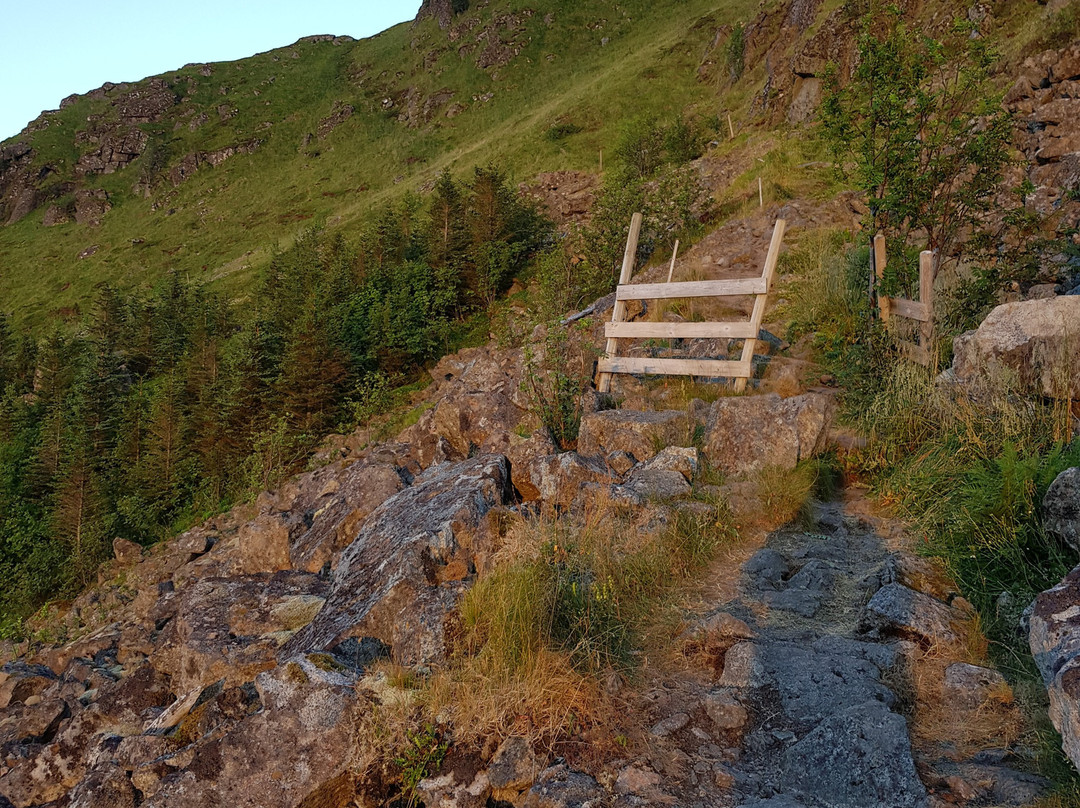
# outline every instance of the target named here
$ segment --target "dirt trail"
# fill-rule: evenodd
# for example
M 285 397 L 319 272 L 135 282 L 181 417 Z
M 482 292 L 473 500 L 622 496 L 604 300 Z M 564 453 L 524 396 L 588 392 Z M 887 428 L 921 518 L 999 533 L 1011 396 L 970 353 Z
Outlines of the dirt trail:
M 913 752 L 909 728 L 919 704 L 913 680 L 927 684 L 914 667 L 930 664 L 913 632 L 893 632 L 885 620 L 868 618 L 867 604 L 877 592 L 889 592 L 920 579 L 939 596 L 927 563 L 903 552 L 905 541 L 898 524 L 870 516 L 868 503 L 852 491 L 846 500 L 820 506 L 812 531 L 791 524 L 739 548 L 736 558 L 721 559 L 681 641 L 686 667 L 652 665 L 654 678 L 638 706 L 648 715 L 647 752 L 621 769 L 614 784 L 621 805 L 739 806 L 767 808 L 881 807 L 916 808 L 954 803 L 977 805 L 1025 805 L 1046 787 L 1041 778 L 1015 770 L 995 723 L 962 755 L 931 760 Z M 966 702 L 960 692 L 951 707 L 962 721 Z M 934 675 L 941 676 L 941 646 L 936 646 Z M 978 703 L 977 693 L 971 716 L 995 706 Z M 737 578 L 723 570 L 738 569 Z

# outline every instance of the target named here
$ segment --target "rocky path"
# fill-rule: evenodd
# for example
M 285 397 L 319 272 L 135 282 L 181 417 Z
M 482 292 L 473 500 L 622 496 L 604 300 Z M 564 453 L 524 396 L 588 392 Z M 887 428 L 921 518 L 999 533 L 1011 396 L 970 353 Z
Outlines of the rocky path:
M 684 638 L 685 669 L 658 674 L 642 706 L 649 716 L 648 752 L 618 772 L 613 788 L 623 805 L 663 804 L 779 808 L 866 807 L 917 808 L 951 802 L 988 805 L 1023 805 L 1037 797 L 1045 782 L 1005 765 L 1007 750 L 985 751 L 1003 739 L 981 738 L 983 751 L 967 760 L 926 760 L 913 752 L 908 726 L 913 707 L 911 666 L 921 664 L 919 649 L 936 642 L 940 648 L 948 631 L 963 631 L 963 612 L 911 587 L 926 563 L 897 551 L 898 537 L 885 535 L 859 512 L 863 503 L 856 501 L 822 506 L 813 531 L 790 526 L 770 534 L 759 549 L 749 548 L 735 582 L 718 577 Z M 951 695 L 954 709 L 985 701 L 977 678 L 970 678 Z M 995 672 L 958 662 L 959 670 L 983 671 L 993 680 Z

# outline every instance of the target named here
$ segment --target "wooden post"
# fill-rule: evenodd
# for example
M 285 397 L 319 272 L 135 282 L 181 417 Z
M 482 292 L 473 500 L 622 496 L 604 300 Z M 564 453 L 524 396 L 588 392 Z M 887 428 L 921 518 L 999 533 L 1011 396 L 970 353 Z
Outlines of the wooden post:
M 925 250 L 920 253 L 920 267 L 919 271 L 920 291 L 920 303 L 924 306 L 927 319 L 920 323 L 920 342 L 922 347 L 926 349 L 929 361 L 933 362 L 933 355 L 931 349 L 933 334 L 933 289 L 935 254 L 929 250 Z
M 635 260 L 637 247 L 643 215 L 639 212 L 635 212 L 632 217 L 622 265 L 620 273 L 619 285 L 627 284 L 631 277 Z M 611 372 L 601 372 L 597 384 L 597 392 L 606 393 L 610 391 Z M 616 300 L 613 310 L 612 322 L 621 322 L 625 314 L 626 303 L 621 300 Z M 606 358 L 613 359 L 617 354 L 618 338 L 608 338 L 606 345 Z
M 759 191 L 759 207 L 763 207 L 763 193 L 762 180 L 759 175 L 758 179 Z
M 730 112 L 727 115 L 727 120 L 729 127 L 729 131 L 730 139 L 734 140 L 734 132 Z
M 603 152 L 601 148 L 599 151 L 599 172 L 603 174 Z
M 679 239 L 676 239 L 674 246 L 673 253 L 669 267 L 669 272 L 667 278 L 667 283 L 671 283 L 679 247 Z M 670 357 L 673 351 L 673 347 L 669 338 L 668 343 L 668 356 Z
M 765 282 L 764 292 L 756 296 L 750 322 L 751 326 L 751 332 L 756 336 L 745 339 L 740 362 L 748 371 L 747 376 L 743 376 L 736 379 L 734 388 L 735 392 L 741 393 L 745 390 L 749 376 L 752 375 L 752 362 L 758 334 L 764 316 L 768 295 L 774 279 L 778 257 L 786 225 L 786 221 L 782 219 L 777 219 L 767 255 L 762 275 Z
M 674 268 L 679 247 L 679 241 L 680 240 L 676 239 L 672 256 L 669 268 L 669 272 L 667 278 L 667 282 L 670 283 L 672 279 Z
M 881 319 L 883 324 L 888 325 L 891 314 L 891 303 L 889 297 L 882 292 L 882 285 L 887 259 L 884 235 L 880 233 L 874 236 L 872 253 L 877 283 L 877 300 Z

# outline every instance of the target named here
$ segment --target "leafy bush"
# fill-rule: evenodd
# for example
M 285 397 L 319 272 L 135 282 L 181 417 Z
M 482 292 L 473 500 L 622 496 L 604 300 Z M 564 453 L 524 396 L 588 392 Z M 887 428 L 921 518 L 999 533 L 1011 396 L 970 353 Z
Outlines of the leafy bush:
M 745 69 L 745 26 L 740 22 L 734 27 L 724 50 L 725 61 L 731 81 L 735 82 L 741 77 Z
M 987 213 L 995 208 L 1004 173 L 1010 159 L 1012 120 L 991 86 L 991 69 L 997 58 L 984 37 L 974 36 L 971 24 L 958 22 L 942 41 L 907 29 L 897 8 L 880 9 L 875 2 L 864 18 L 858 45 L 859 57 L 850 82 L 842 87 L 835 69 L 830 73 L 830 87 L 821 106 L 822 130 L 840 169 L 854 160 L 851 178 L 869 196 L 868 230 L 886 234 L 891 254 L 889 265 L 909 280 L 917 274 L 917 262 L 908 259 L 907 247 L 915 241 L 958 263 L 964 249 L 982 248 L 983 259 L 991 261 L 995 251 L 969 233 L 987 233 Z
M 555 123 L 545 131 L 545 138 L 550 141 L 554 142 L 558 142 L 582 131 L 583 127 L 577 124 L 570 122 Z

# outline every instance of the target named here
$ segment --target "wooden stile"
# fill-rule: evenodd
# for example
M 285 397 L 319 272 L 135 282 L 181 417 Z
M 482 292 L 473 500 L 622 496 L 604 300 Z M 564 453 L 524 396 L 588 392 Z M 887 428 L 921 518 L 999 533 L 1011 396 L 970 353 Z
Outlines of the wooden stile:
M 674 255 L 666 284 L 629 284 L 641 219 L 640 214 L 634 214 L 611 322 L 604 327 L 607 340 L 606 355 L 598 361 L 598 392 L 609 392 L 611 375 L 615 373 L 667 375 L 688 375 L 735 378 L 735 390 L 742 392 L 752 374 L 752 358 L 773 281 L 786 224 L 782 219 L 777 219 L 761 277 L 755 278 L 670 283 Z M 626 300 L 642 300 L 755 295 L 752 313 L 749 322 L 624 322 Z M 744 339 L 740 360 L 685 359 L 662 357 L 617 357 L 618 339 L 677 339 Z
M 629 282 L 633 269 L 642 220 L 642 213 L 635 212 L 632 218 L 619 279 L 620 286 Z M 625 315 L 625 302 L 617 297 L 613 310 L 612 319 L 613 323 L 622 321 Z M 598 379 L 597 388 L 599 392 L 605 393 L 610 391 L 611 372 L 601 372 Z M 606 356 L 613 357 L 617 354 L 618 338 L 608 337 L 606 347 Z
M 774 279 L 780 249 L 786 225 L 786 220 L 778 219 L 775 226 L 766 259 L 762 277 L 765 283 L 765 288 L 755 300 L 750 321 L 753 329 L 754 337 L 749 338 L 744 342 L 741 360 L 748 370 L 752 371 L 752 359 L 756 343 L 756 336 L 759 332 L 764 315 L 768 295 Z M 743 392 L 751 373 L 747 372 L 745 376 L 741 376 L 736 379 L 734 387 L 736 392 Z
M 919 322 L 919 334 L 920 344 L 905 340 L 897 340 L 897 346 L 903 356 L 926 367 L 932 363 L 933 306 L 934 252 L 929 250 L 920 252 L 919 271 L 919 301 L 884 295 L 879 292 L 886 264 L 885 237 L 877 233 L 873 243 L 874 264 L 878 283 L 878 305 L 882 322 L 888 328 L 894 315 Z
M 620 301 L 631 300 L 644 300 L 730 296 L 760 295 L 766 293 L 766 278 L 755 278 L 703 281 L 677 282 L 661 284 L 631 284 L 618 286 L 615 298 Z

